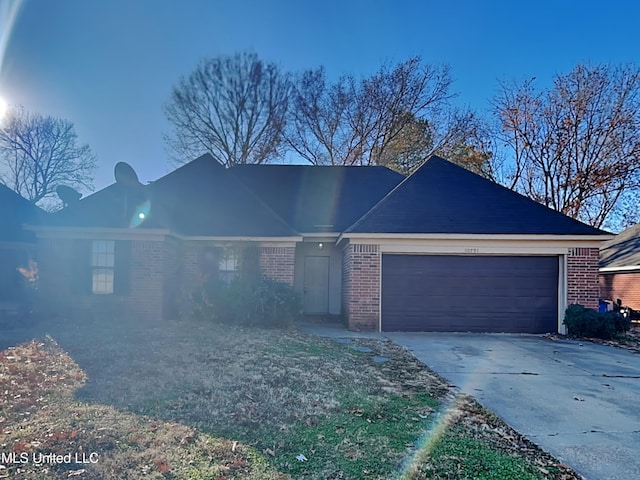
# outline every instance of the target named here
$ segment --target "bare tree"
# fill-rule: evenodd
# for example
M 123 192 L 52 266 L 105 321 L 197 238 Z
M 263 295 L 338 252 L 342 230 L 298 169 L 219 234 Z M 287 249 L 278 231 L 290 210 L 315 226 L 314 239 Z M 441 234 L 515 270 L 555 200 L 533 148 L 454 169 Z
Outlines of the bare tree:
M 296 78 L 286 135 L 290 148 L 314 165 L 386 165 L 403 173 L 410 173 L 435 152 L 447 157 L 456 152 L 456 158 L 462 158 L 464 151 L 461 146 L 466 145 L 476 153 L 484 147 L 478 142 L 481 123 L 473 113 L 454 108 L 450 102 L 453 96 L 450 92 L 451 79 L 448 67 L 425 66 L 419 57 L 414 57 L 392 67 L 384 65 L 373 76 L 357 79 L 352 76 L 343 76 L 333 83 L 328 82 L 323 68 L 307 71 Z
M 382 153 L 373 152 L 377 164 L 386 166 L 404 174 L 410 174 L 423 164 L 431 155 L 436 154 L 470 170 L 493 180 L 493 154 L 490 148 L 491 139 L 486 124 L 470 111 L 463 111 L 452 107 L 450 111 L 438 116 L 435 122 L 421 118 L 413 117 L 406 122 L 402 129 L 386 146 Z
M 26 112 L 22 107 L 9 112 L 0 127 L 0 161 L 3 165 L 0 181 L 32 202 L 48 208 L 52 208 L 52 203 L 45 200 L 54 195 L 57 186 L 64 185 L 81 190 L 92 190 L 93 174 L 96 167 L 95 157 L 88 145 L 78 145 L 78 140 L 73 123 L 68 120 Z
M 208 152 L 226 166 L 251 163 L 263 163 L 279 156 L 283 140 L 282 136 L 288 104 L 288 97 L 290 89 L 288 75 L 282 74 L 275 64 L 262 62 L 255 54 L 243 53 L 232 56 L 223 56 L 202 61 L 189 77 L 181 79 L 174 88 L 170 100 L 165 108 L 165 113 L 174 130 L 172 136 L 166 137 L 173 159 L 178 163 L 183 163 L 201 154 Z
M 640 70 L 630 65 L 621 67 L 577 65 L 569 74 L 556 76 L 552 87 L 545 91 L 536 90 L 533 79 L 517 84 L 503 84 L 501 93 L 494 101 L 495 112 L 500 123 L 503 141 L 509 147 L 513 160 L 508 182 L 509 186 L 554 209 L 597 227 L 604 226 L 622 205 L 620 200 L 640 186 Z
M 290 116 L 286 136 L 289 146 L 302 157 L 314 165 L 338 165 L 347 163 L 359 153 L 359 142 L 358 133 L 352 122 L 355 112 L 357 100 L 356 81 L 351 77 L 342 77 L 334 84 L 328 84 L 323 67 L 313 70 L 306 71 L 297 79 L 290 107 Z

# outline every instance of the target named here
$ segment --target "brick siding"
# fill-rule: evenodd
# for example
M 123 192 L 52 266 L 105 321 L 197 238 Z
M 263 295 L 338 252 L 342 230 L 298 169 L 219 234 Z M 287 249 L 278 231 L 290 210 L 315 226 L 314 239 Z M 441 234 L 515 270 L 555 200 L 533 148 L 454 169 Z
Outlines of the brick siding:
M 169 318 L 176 318 L 182 306 L 181 278 L 182 268 L 181 262 L 182 258 L 182 242 L 173 237 L 166 237 L 164 244 L 164 265 L 163 269 L 164 273 L 163 298 L 163 316 Z
M 131 283 L 128 306 L 128 310 L 138 316 L 151 319 L 156 318 L 160 319 L 163 315 L 164 269 L 165 263 L 165 246 L 163 241 L 132 240 L 131 261 Z
M 87 264 L 91 259 L 81 257 L 74 249 L 74 239 L 49 239 L 45 238 L 38 241 L 37 260 L 39 273 L 37 310 L 65 315 L 81 315 L 96 316 L 108 318 L 117 315 L 129 315 L 134 319 L 138 318 L 149 320 L 160 319 L 163 314 L 163 296 L 165 249 L 164 241 L 131 240 L 130 291 L 124 295 L 98 295 L 78 293 L 73 287 L 76 281 L 73 265 Z
M 599 252 L 599 248 L 573 248 L 569 250 L 567 257 L 567 298 L 568 304 L 580 304 L 588 308 L 597 309 L 599 296 L 598 270 Z
M 349 244 L 343 251 L 343 295 L 342 310 L 347 320 L 350 329 L 361 331 L 375 331 L 379 330 L 380 298 L 380 279 L 381 257 L 378 245 Z
M 640 272 L 616 273 L 601 274 L 599 278 L 600 280 L 600 295 L 603 299 L 616 301 L 618 298 L 622 300 L 622 304 L 636 310 L 640 310 Z
M 183 242 L 180 261 L 180 272 L 182 295 L 187 295 L 193 292 L 203 284 L 204 276 L 200 264 L 200 256 L 204 248 L 211 245 L 209 243 L 190 241 Z
M 273 280 L 293 286 L 294 282 L 295 247 L 262 247 L 260 254 L 260 270 L 265 276 Z
M 39 274 L 38 287 L 38 309 L 47 312 L 56 311 L 67 304 L 71 296 L 72 272 L 69 266 L 74 259 L 72 248 L 73 244 L 71 240 L 63 239 L 46 239 L 38 239 L 36 260 Z
M 261 273 L 274 280 L 291 285 L 293 285 L 295 258 L 295 247 L 260 247 L 259 265 Z M 200 263 L 200 256 L 204 248 L 209 247 L 221 247 L 220 244 L 208 242 L 186 242 L 182 251 L 181 270 L 182 280 L 188 290 L 192 290 L 199 287 L 204 278 Z M 246 244 L 238 244 L 238 248 L 242 249 Z M 231 245 L 225 244 L 224 248 L 229 248 Z

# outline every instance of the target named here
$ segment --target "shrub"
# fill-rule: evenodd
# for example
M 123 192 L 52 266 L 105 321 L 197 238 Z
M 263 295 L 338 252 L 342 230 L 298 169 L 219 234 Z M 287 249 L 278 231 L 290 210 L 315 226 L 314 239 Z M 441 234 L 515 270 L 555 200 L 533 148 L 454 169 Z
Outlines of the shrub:
M 601 314 L 605 317 L 606 321 L 611 322 L 614 326 L 614 330 L 615 334 L 621 334 L 626 332 L 630 330 L 631 326 L 631 319 L 628 317 L 623 316 L 623 315 L 616 311 L 608 311 L 608 312 Z
M 253 279 L 241 277 L 233 280 L 228 283 L 215 279 L 210 280 L 204 283 L 201 290 L 195 297 L 195 309 L 197 314 L 221 323 L 245 326 L 262 326 L 266 327 L 287 326 L 291 325 L 301 312 L 301 302 L 298 295 L 291 286 L 262 277 Z
M 564 323 L 567 327 L 569 334 L 581 337 L 589 337 L 605 339 L 612 339 L 616 334 L 623 333 L 629 329 L 631 324 L 629 319 L 625 318 L 618 312 L 612 312 L 600 313 L 592 309 L 588 309 L 581 305 L 573 304 L 566 309 Z

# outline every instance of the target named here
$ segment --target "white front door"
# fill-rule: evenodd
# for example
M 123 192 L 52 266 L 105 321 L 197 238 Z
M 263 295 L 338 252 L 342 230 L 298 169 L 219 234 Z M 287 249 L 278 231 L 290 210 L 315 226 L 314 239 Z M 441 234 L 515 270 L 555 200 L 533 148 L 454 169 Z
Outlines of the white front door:
M 309 314 L 327 314 L 329 310 L 329 256 L 304 256 L 304 271 L 303 300 L 304 313 Z

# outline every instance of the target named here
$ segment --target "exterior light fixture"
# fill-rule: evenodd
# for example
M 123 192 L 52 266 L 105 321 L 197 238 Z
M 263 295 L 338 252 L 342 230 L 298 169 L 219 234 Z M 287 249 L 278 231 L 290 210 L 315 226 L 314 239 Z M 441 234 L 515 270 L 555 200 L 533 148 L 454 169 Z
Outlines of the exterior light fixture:
M 318 243 L 318 248 L 321 249 L 322 249 L 324 245 L 322 244 L 324 243 Z

